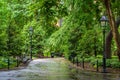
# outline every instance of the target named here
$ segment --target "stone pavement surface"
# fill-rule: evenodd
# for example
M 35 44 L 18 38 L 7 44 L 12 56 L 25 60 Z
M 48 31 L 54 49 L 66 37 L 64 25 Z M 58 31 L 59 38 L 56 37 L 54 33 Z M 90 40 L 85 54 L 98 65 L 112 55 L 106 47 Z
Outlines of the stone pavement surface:
M 78 70 L 74 68 L 73 68 L 69 65 L 68 61 L 63 58 L 47 58 L 45 59 L 37 59 L 30 62 L 28 66 L 24 69 L 19 70 L 3 71 L 0 72 L 0 80 L 120 80 L 120 74 L 113 74 L 105 73 L 107 74 L 92 72 L 90 72 L 82 70 Z

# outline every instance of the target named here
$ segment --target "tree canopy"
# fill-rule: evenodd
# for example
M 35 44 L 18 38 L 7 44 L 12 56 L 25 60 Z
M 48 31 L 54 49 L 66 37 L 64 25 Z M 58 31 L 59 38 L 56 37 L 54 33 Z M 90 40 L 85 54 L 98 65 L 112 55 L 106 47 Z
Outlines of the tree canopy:
M 120 2 L 117 0 L 65 0 L 27 0 L 23 1 L 19 0 L 1 0 L 0 5 L 0 55 L 3 56 L 8 55 L 8 54 L 12 56 L 17 56 L 25 54 L 25 55 L 29 55 L 30 51 L 30 37 L 29 28 L 33 26 L 33 36 L 32 34 L 33 42 L 33 54 L 36 55 L 45 55 L 49 56 L 51 52 L 53 52 L 61 54 L 68 58 L 72 55 L 73 57 L 78 56 L 82 57 L 89 56 L 93 56 L 102 55 L 102 46 L 103 48 L 102 41 L 103 43 L 102 36 L 102 29 L 100 26 L 100 19 L 102 15 L 104 15 L 108 16 L 109 20 L 109 24 L 106 29 L 106 35 L 112 30 L 113 35 L 115 42 L 116 40 L 116 45 L 113 43 L 115 43 L 111 38 L 111 43 L 108 44 L 112 45 L 114 45 L 110 47 L 108 52 L 107 55 L 109 59 L 112 56 L 109 54 L 116 55 L 114 54 L 118 47 L 118 51 L 119 49 L 119 32 L 118 28 L 114 28 L 116 27 L 115 19 L 119 16 L 119 4 Z M 58 24 L 63 24 L 59 26 Z M 112 48 L 112 52 L 109 52 L 111 50 Z M 111 14 L 110 12 L 111 9 Z M 107 42 L 107 37 L 106 40 Z

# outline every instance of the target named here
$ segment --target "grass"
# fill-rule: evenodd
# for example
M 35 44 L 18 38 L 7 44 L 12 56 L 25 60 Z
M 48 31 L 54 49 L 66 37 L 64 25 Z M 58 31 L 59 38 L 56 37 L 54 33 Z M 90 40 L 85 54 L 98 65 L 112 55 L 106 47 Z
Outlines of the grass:
M 0 57 L 0 69 L 4 69 L 8 68 L 8 62 L 8 58 L 4 57 Z M 16 59 L 14 58 L 9 57 L 9 61 L 10 65 L 9 67 L 12 68 L 16 67 L 17 63 Z

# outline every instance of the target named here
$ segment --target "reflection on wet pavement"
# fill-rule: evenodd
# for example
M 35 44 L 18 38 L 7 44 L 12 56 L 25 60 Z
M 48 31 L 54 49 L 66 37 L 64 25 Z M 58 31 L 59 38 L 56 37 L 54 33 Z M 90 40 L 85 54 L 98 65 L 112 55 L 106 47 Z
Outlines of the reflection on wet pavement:
M 79 70 L 75 70 L 77 69 L 71 68 L 69 67 L 69 63 L 63 58 L 50 58 L 46 59 L 40 59 L 34 60 L 31 62 L 30 63 L 26 69 L 19 70 L 15 70 L 11 71 L 0 72 L 0 80 L 120 80 L 120 75 L 118 74 L 113 74 L 107 73 L 107 74 L 92 72 L 85 71 Z

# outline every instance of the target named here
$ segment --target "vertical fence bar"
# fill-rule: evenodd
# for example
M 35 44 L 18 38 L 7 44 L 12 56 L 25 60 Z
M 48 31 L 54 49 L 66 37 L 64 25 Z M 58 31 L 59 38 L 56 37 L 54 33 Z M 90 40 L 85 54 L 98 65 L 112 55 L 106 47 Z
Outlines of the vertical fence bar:
M 18 56 L 17 58 L 17 66 L 16 64 L 17 68 L 19 65 Z
M 98 66 L 98 58 L 97 61 L 97 66 L 96 71 L 98 72 L 99 71 Z
M 76 58 L 77 64 L 78 67 L 79 65 L 78 57 Z
M 84 69 L 84 57 L 82 60 L 82 66 Z
M 74 56 L 73 58 L 73 65 L 75 63 Z
M 8 62 L 7 60 L 8 64 L 8 71 L 10 68 L 10 60 L 8 56 Z

